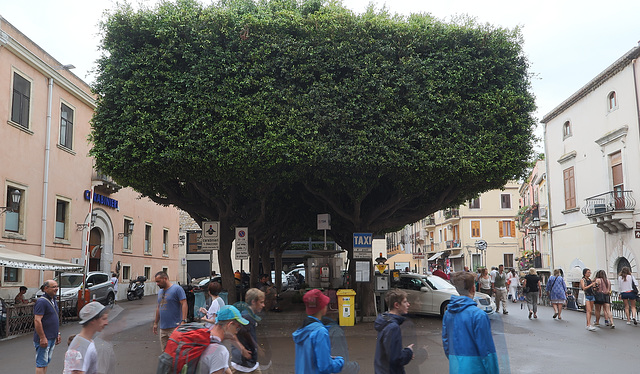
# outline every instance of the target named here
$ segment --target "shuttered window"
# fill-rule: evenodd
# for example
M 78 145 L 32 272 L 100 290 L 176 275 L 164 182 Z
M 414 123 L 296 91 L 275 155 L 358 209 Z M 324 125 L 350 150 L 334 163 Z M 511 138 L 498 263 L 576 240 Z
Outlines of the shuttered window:
M 478 220 L 474 220 L 472 221 L 471 222 L 471 237 L 474 238 L 480 238 L 481 236 L 480 225 L 480 221 Z
M 576 208 L 575 179 L 574 176 L 574 169 L 575 168 L 571 167 L 563 171 L 564 181 L 565 207 L 565 210 L 573 209 Z
M 499 222 L 499 237 L 515 237 L 515 221 L 508 220 L 504 220 Z

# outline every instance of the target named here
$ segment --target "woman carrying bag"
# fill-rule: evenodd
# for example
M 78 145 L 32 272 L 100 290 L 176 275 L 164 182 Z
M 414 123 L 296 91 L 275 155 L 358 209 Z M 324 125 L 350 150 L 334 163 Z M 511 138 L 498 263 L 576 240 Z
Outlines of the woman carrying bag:
M 554 310 L 553 318 L 555 319 L 562 320 L 561 315 L 564 304 L 566 300 L 566 294 L 567 290 L 565 282 L 563 278 L 559 269 L 555 269 L 552 276 L 547 280 L 546 290 L 549 294 L 549 298 L 551 303 Z
M 637 283 L 631 274 L 630 267 L 623 267 L 618 278 L 618 291 L 620 292 L 620 296 L 624 304 L 624 308 L 627 319 L 627 325 L 631 325 L 631 318 L 633 321 L 634 325 L 637 325 L 636 316 Z

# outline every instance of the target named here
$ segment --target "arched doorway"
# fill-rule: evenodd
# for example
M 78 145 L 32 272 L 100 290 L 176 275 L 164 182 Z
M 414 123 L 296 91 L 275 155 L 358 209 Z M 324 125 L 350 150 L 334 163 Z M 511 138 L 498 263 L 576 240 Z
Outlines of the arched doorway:
M 102 240 L 102 236 L 101 231 L 97 228 L 93 228 L 90 233 L 89 244 L 89 271 L 101 271 Z
M 619 257 L 617 261 L 617 267 L 616 265 L 617 273 L 615 274 L 620 274 L 620 271 L 621 273 L 623 267 L 627 267 L 631 270 L 631 266 L 629 261 L 624 257 Z

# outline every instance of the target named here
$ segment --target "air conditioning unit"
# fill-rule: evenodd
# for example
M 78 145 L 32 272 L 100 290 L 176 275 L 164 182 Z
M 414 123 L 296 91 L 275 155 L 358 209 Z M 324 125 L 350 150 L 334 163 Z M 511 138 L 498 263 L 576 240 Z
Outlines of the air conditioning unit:
M 547 218 L 547 207 L 541 207 L 543 206 L 539 207 L 539 216 L 542 218 Z
M 71 263 L 74 264 L 79 265 L 80 263 L 80 258 L 71 258 Z

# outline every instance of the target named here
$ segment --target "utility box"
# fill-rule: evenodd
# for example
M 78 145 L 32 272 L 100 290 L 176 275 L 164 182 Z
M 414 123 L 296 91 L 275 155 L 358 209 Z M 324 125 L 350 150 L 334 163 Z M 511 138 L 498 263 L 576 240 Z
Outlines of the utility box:
M 355 322 L 355 300 L 356 292 L 351 289 L 339 289 L 336 294 L 338 299 L 339 325 L 342 326 L 354 326 Z

